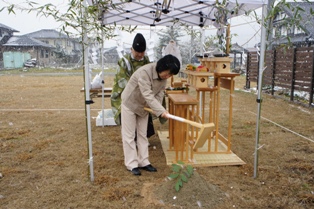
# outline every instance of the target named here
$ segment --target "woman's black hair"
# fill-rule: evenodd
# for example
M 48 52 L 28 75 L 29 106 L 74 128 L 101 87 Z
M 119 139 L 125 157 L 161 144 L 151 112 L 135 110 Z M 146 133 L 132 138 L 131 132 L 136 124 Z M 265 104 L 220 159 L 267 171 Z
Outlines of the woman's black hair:
M 177 75 L 180 70 L 180 63 L 178 59 L 174 56 L 170 54 L 166 55 L 157 61 L 156 69 L 157 73 L 164 72 L 162 71 L 170 70 L 170 73 L 173 75 Z

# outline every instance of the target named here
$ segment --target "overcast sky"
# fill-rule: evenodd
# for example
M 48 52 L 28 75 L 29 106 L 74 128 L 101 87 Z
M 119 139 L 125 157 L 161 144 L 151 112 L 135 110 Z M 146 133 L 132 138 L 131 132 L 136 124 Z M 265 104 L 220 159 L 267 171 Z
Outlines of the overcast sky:
M 60 29 L 60 24 L 53 20 L 53 18 L 38 17 L 35 13 L 31 13 L 16 11 L 16 14 L 10 14 L 9 16 L 7 10 L 3 10 L 5 11 L 0 12 L 0 23 L 19 31 L 19 33 L 15 33 L 15 35 L 21 35 L 43 29 Z M 243 16 L 238 17 L 230 19 L 231 27 L 231 34 L 237 34 L 237 37 L 233 36 L 231 41 L 234 43 L 236 42 L 240 45 L 244 47 L 253 47 L 256 43 L 260 42 L 260 33 L 259 29 L 260 27 L 253 19 Z M 58 6 L 58 8 L 63 9 L 67 8 L 67 2 L 70 0 L 31 0 L 40 4 L 44 4 L 51 3 Z M 23 5 L 22 3 L 27 0 L 0 0 L 0 8 L 7 5 L 6 1 L 12 4 Z M 122 33 L 123 41 L 124 42 L 131 44 L 132 41 L 135 34 L 129 35 L 125 33 Z M 155 32 L 148 29 L 140 31 L 145 37 L 149 38 L 155 36 Z M 215 35 L 216 31 L 213 27 L 211 30 L 206 30 L 206 34 Z M 112 45 L 116 42 L 109 42 L 108 45 Z M 261 9 L 257 10 L 260 14 Z

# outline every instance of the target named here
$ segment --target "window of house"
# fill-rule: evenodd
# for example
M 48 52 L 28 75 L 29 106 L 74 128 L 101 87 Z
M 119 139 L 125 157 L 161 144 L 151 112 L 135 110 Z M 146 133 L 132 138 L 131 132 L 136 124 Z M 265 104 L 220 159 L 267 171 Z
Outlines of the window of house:
M 45 50 L 45 58 L 48 58 L 49 56 L 49 51 L 47 50 Z
M 44 49 L 40 50 L 40 57 L 43 58 L 44 58 L 44 50 L 42 50 Z

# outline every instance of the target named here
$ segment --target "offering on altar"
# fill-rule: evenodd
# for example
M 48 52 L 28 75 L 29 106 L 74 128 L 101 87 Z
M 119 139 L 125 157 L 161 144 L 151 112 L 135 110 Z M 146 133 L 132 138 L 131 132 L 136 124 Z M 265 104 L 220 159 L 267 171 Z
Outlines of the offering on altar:
M 196 66 L 192 65 L 193 64 L 189 64 L 186 66 L 186 70 L 195 71 L 196 70 Z
M 196 70 L 198 72 L 208 72 L 208 68 L 205 66 L 201 65 L 197 67 Z

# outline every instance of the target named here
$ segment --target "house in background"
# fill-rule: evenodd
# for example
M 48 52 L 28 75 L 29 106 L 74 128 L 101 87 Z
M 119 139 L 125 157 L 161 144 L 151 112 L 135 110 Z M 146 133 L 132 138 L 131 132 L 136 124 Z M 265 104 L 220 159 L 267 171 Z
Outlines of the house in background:
M 118 51 L 118 47 L 116 46 L 101 49 L 101 46 L 97 43 L 96 43 L 89 44 L 88 62 L 94 66 L 100 67 L 102 63 L 102 61 L 107 65 L 112 65 L 112 64 L 116 65 L 117 64 L 119 59 L 120 59 Z M 125 51 L 124 49 L 124 53 L 131 53 L 131 51 L 130 49 L 126 49 Z M 101 55 L 102 52 L 102 57 Z
M 9 27 L 5 25 L 0 23 L 0 45 L 1 45 L 5 43 L 9 40 L 10 37 L 12 37 L 14 32 L 19 32 L 19 31 Z
M 62 63 L 75 63 L 79 61 L 82 55 L 82 46 L 78 39 L 69 37 L 68 35 L 62 33 L 52 29 L 41 29 L 43 30 L 36 31 L 31 33 L 25 34 L 27 36 L 53 46 L 54 46 L 55 50 L 54 49 L 54 54 L 57 60 Z
M 231 66 L 234 70 L 238 72 L 245 71 L 246 65 L 246 63 L 247 53 L 249 51 L 236 43 L 231 45 L 231 48 L 229 56 L 233 58 L 233 60 L 231 64 Z
M 39 66 L 62 66 L 70 64 L 77 64 L 81 60 L 82 54 L 82 46 L 78 39 L 74 38 L 71 38 L 65 34 L 51 29 L 45 29 L 37 31 L 20 36 L 14 35 L 14 32 L 20 32 L 0 23 L 0 67 L 11 68 L 18 68 L 23 67 L 23 64 L 27 59 L 32 58 L 36 59 Z
M 2 45 L 6 43 L 14 34 L 14 32 L 19 32 L 19 31 L 12 28 L 10 28 L 10 27 L 0 23 L 0 63 L 4 62 L 3 61 L 3 49 Z M 1 63 L 0 65 L 1 67 Z
M 109 63 L 114 63 L 114 64 L 118 63 L 118 61 L 120 58 L 118 54 L 117 47 L 118 46 L 113 46 L 115 47 L 108 48 L 104 48 L 104 52 L 103 56 L 104 56 L 106 62 Z
M 277 46 L 285 44 L 289 44 L 289 40 L 292 45 L 296 47 L 313 46 L 314 44 L 314 16 L 312 13 L 314 10 L 314 2 L 286 2 L 290 5 L 288 7 L 286 6 L 280 8 L 280 12 L 277 13 L 273 22 L 272 39 L 271 43 L 273 48 Z M 294 10 L 299 8 L 298 14 L 299 14 L 302 20 L 300 25 L 291 25 L 287 24 L 287 20 L 289 23 L 289 19 L 295 19 L 294 14 Z
M 6 43 L 2 45 L 3 52 L 3 56 L 4 68 L 19 68 L 23 67 L 24 62 L 31 58 L 36 58 L 38 66 L 46 66 L 54 60 L 54 55 L 53 53 L 54 47 L 50 45 L 35 39 L 29 37 L 25 35 L 21 36 L 12 36 Z

